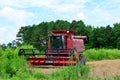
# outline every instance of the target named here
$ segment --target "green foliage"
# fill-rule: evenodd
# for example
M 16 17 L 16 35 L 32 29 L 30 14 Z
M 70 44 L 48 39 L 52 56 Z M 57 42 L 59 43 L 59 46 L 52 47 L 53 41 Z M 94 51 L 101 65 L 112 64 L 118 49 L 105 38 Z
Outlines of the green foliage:
M 115 80 L 120 80 L 120 75 L 117 75 L 112 78 Z
M 28 64 L 26 60 L 23 56 L 19 57 L 21 56 L 18 57 L 17 52 L 18 54 L 17 50 L 18 52 L 19 48 L 15 49 L 15 50 L 11 48 L 7 47 L 9 48 L 4 49 L 6 50 L 4 52 L 0 47 L 0 55 L 1 53 L 0 60 L 0 80 L 2 78 L 6 79 L 17 80 L 22 80 L 20 79 L 25 80 L 27 78 L 28 78 L 33 75 L 33 71 L 28 69 Z
M 3 54 L 3 51 L 1 46 L 0 49 L 0 58 Z
M 45 43 L 48 39 L 48 34 L 53 30 L 76 30 L 77 33 L 75 34 L 80 35 L 88 36 L 87 37 L 87 41 L 85 42 L 86 48 L 112 48 L 116 48 L 120 49 L 120 36 L 119 38 L 120 32 L 120 23 L 115 23 L 112 28 L 110 25 L 104 26 L 95 27 L 90 25 L 86 25 L 82 20 L 78 21 L 72 20 L 74 21 L 70 22 L 62 20 L 57 20 L 54 22 L 55 21 L 47 22 L 41 22 L 41 23 L 37 25 L 27 26 L 22 26 L 17 35 L 17 39 L 18 41 L 16 42 L 22 42 L 22 44 L 28 44 L 33 45 L 38 49 L 43 49 L 41 50 L 45 49 L 46 45 L 46 43 Z
M 25 65 L 26 61 L 24 58 L 25 57 L 18 57 L 14 55 L 14 50 L 8 47 L 6 50 L 5 48 L 5 50 L 2 54 L 0 58 L 0 77 L 7 78 L 9 78 L 15 75 L 17 75 L 15 74 L 21 70 L 21 69 L 25 69 L 26 67 L 26 63 Z
M 82 65 L 78 63 L 77 65 L 73 66 L 72 65 L 68 67 L 66 67 L 61 71 L 55 72 L 49 75 L 51 76 L 47 77 L 51 80 L 79 80 L 77 79 L 83 80 L 87 79 L 89 74 L 89 67 L 84 65 Z
M 18 33 L 17 35 L 17 39 L 18 41 L 23 43 L 24 44 L 31 44 L 38 49 L 43 49 L 41 50 L 45 49 L 46 45 L 46 41 L 48 40 L 48 34 L 53 30 L 76 30 L 77 34 L 80 35 L 87 35 L 90 39 L 90 35 L 88 34 L 91 34 L 92 30 L 93 29 L 89 26 L 86 26 L 83 21 L 79 20 L 81 21 L 74 21 L 71 23 L 67 21 L 62 20 L 58 20 L 54 22 L 53 21 L 49 22 L 43 22 L 37 25 L 30 26 L 26 26 L 22 27 L 21 28 Z
M 91 50 L 87 50 L 83 53 L 85 54 L 88 61 L 98 60 L 109 59 L 120 59 L 120 50 L 116 49 L 89 49 Z
M 27 45 L 26 45 L 24 46 L 19 47 L 14 50 L 14 49 L 8 47 L 4 50 L 2 50 L 1 46 L 0 49 L 0 79 L 11 80 L 106 80 L 102 78 L 94 78 L 90 77 L 89 73 L 90 71 L 89 72 L 89 67 L 86 65 L 82 65 L 78 63 L 79 64 L 72 66 L 74 65 L 68 66 L 64 68 L 60 71 L 57 71 L 50 74 L 44 74 L 40 71 L 34 71 L 34 68 L 33 70 L 29 68 L 29 64 L 30 65 L 23 56 L 19 57 L 21 56 L 18 57 L 18 54 L 17 54 L 20 48 L 33 48 L 33 46 Z M 120 58 L 120 51 L 117 49 L 89 49 L 91 50 L 87 50 L 84 54 L 88 57 L 87 58 L 88 61 L 93 60 L 109 59 L 113 59 Z M 108 80 L 119 80 L 120 78 L 120 76 L 118 75 L 115 76 L 107 79 Z

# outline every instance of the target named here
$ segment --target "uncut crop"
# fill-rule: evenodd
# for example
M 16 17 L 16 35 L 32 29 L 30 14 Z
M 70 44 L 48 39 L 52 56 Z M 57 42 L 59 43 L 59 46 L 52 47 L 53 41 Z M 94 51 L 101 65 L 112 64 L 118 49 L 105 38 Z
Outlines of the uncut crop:
M 89 49 L 91 50 L 87 50 L 83 53 L 86 55 L 87 61 L 101 60 L 106 59 L 120 59 L 120 50 L 116 49 Z
M 26 67 L 25 69 L 26 63 L 25 65 L 26 62 L 24 58 L 25 57 L 18 57 L 16 53 L 15 55 L 14 52 L 16 52 L 16 51 L 10 48 L 5 49 L 5 51 L 2 50 L 2 48 L 0 48 L 0 78 L 7 78 L 5 79 L 10 78 L 11 78 L 16 75 L 21 74 L 18 72 L 22 72 L 26 71 Z
M 7 49 L 3 50 L 2 49 L 0 46 L 0 79 L 3 79 L 8 80 L 6 79 L 13 80 L 24 80 L 29 79 L 27 80 L 32 79 L 38 79 L 38 77 L 36 76 L 38 73 L 33 73 L 35 72 L 31 70 L 28 68 L 29 62 L 28 64 L 26 60 L 23 56 L 19 57 L 21 56 L 18 56 L 18 52 L 21 47 L 18 47 L 18 48 L 14 50 L 14 49 L 8 47 Z M 23 47 L 27 48 L 31 48 L 31 46 L 26 47 L 28 46 L 22 46 L 23 49 Z M 39 73 L 40 74 L 38 75 L 43 76 L 40 71 Z M 42 80 L 43 77 L 41 77 Z

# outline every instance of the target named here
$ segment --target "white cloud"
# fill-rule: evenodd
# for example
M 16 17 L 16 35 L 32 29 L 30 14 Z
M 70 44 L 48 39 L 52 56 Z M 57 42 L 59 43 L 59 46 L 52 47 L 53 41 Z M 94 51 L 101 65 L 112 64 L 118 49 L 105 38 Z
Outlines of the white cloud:
M 7 6 L 12 7 L 23 8 L 36 7 L 40 7 L 44 6 L 45 7 L 49 7 L 53 5 L 54 4 L 58 3 L 60 1 L 58 0 L 3 0 L 2 2 L 1 0 L 0 6 L 3 7 Z
M 34 17 L 33 13 L 28 12 L 23 10 L 17 10 L 10 7 L 4 7 L 4 8 L 0 10 L 0 16 L 4 18 L 5 18 L 6 22 L 2 23 L 0 23 L 0 43 L 7 43 L 13 40 L 15 40 L 16 36 L 16 35 L 18 31 L 21 26 L 28 25 L 31 20 L 32 22 L 32 18 Z M 8 24 L 9 22 L 10 24 L 11 25 Z
M 4 33 L 6 29 L 4 27 L 0 27 L 0 43 L 1 43 L 5 42 L 3 41 L 5 36 L 3 35 L 6 33 Z
M 74 0 L 76 1 L 72 0 L 11 0 L 13 1 L 7 0 L 5 0 L 1 2 L 0 5 L 4 7 L 6 6 L 13 7 L 23 8 L 38 7 L 46 7 L 54 11 L 63 12 L 68 12 L 77 10 L 85 6 L 84 5 L 84 4 L 91 1 L 92 0 Z
M 24 5 L 20 5 L 17 0 L 2 0 L 4 1 L 0 1 L 0 7 L 6 7 L 4 6 L 15 7 L 22 7 Z
M 61 5 L 57 5 L 56 7 L 54 6 L 52 7 L 54 11 L 63 12 L 71 12 L 76 10 L 76 6 L 72 4 L 63 4 Z
M 96 7 L 92 12 L 91 10 L 91 15 L 95 17 L 96 19 L 105 20 L 109 20 L 110 17 L 111 19 L 111 14 L 110 16 L 111 13 L 109 11 L 102 9 L 98 7 Z
M 16 30 L 15 30 L 10 26 L 3 26 L 5 27 L 1 26 L 3 27 L 0 26 L 0 44 L 11 42 L 13 40 L 15 40 L 16 36 Z
M 107 11 L 105 8 L 98 6 L 94 8 L 93 7 L 92 11 L 88 11 L 87 15 L 86 13 L 87 16 L 86 23 L 89 24 L 96 26 L 101 26 L 112 25 L 112 24 L 117 22 L 120 21 L 120 17 L 119 13 L 115 12 L 119 10 L 115 9 L 117 10 L 112 9 L 114 10 L 110 9 L 112 10 L 107 9 Z
M 57 3 L 57 4 L 51 7 L 52 9 L 57 11 L 60 12 L 73 12 L 79 10 L 85 6 L 83 5 L 91 0 L 74 0 L 76 1 L 72 0 L 61 0 L 61 3 Z
M 83 20 L 87 19 L 87 15 L 86 17 L 85 14 L 81 12 L 77 14 L 73 17 L 77 20 Z
M 24 24 L 28 21 L 30 21 L 28 19 L 32 18 L 34 15 L 32 13 L 24 11 L 25 10 L 16 10 L 12 8 L 8 7 L 4 7 L 1 11 L 0 9 L 0 16 L 3 16 L 4 17 L 11 22 L 15 23 L 16 25 L 20 25 Z

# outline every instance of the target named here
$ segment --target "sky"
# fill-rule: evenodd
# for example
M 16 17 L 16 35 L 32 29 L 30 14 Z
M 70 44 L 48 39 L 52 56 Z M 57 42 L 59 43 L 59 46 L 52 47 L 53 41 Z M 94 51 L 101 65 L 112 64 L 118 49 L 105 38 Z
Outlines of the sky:
M 36 24 L 36 25 L 44 21 L 48 22 L 51 21 L 55 21 L 59 19 L 62 20 L 66 20 L 70 22 L 73 20 L 79 21 L 77 20 L 83 20 L 85 24 L 95 26 L 102 26 L 111 25 L 117 22 L 120 22 L 120 0 L 0 0 L 0 44 L 4 44 L 3 43 L 7 44 L 13 40 L 17 39 L 16 38 L 16 35 L 19 30 L 21 26 L 24 26 Z

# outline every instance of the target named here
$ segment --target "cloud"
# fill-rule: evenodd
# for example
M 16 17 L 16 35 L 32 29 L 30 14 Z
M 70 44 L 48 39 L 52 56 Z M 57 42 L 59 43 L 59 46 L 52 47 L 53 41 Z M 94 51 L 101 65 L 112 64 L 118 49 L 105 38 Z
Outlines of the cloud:
M 1 2 L 0 5 L 3 7 L 7 6 L 12 7 L 23 8 L 38 7 L 45 7 L 50 9 L 54 11 L 63 12 L 68 12 L 77 10 L 85 6 L 84 5 L 84 4 L 91 1 L 92 0 L 74 0 L 76 1 L 72 0 L 43 0 L 45 1 L 41 0 L 20 0 L 22 1 L 16 0 L 11 0 L 13 1 L 7 0 L 5 0 Z
M 17 10 L 10 7 L 5 7 L 1 9 L 0 12 L 0 17 L 2 17 L 1 20 L 4 18 L 4 22 L 2 23 L 0 23 L 0 43 L 7 43 L 13 40 L 15 40 L 16 36 L 17 33 L 20 27 L 26 25 L 30 24 L 30 22 L 31 22 L 33 17 L 34 17 L 33 13 L 22 10 L 18 10 L 17 8 Z
M 45 1 L 41 0 L 10 0 L 12 1 L 8 0 L 3 0 L 5 1 L 1 1 L 0 6 L 3 7 L 7 6 L 11 7 L 24 8 L 37 7 L 44 7 L 42 6 L 47 7 L 53 6 L 52 5 L 57 3 L 58 2 L 60 1 L 58 0 L 43 0 Z
M 4 43 L 8 42 L 6 43 L 13 41 L 11 40 L 15 40 L 16 36 L 16 30 L 15 30 L 10 26 L 3 26 L 5 27 L 1 26 L 3 27 L 0 26 L 0 44 Z
M 27 21 L 30 21 L 28 20 L 34 16 L 33 13 L 27 12 L 23 10 L 17 10 L 10 7 L 4 7 L 4 8 L 0 10 L 0 16 L 2 16 L 8 20 L 9 21 L 17 25 L 21 25 L 27 23 Z
M 69 12 L 67 13 L 77 11 L 84 7 L 84 4 L 90 1 L 91 0 L 75 0 L 77 1 L 71 0 L 60 0 L 62 1 L 51 7 L 51 8 L 56 11 L 61 12 Z
M 120 14 L 119 13 L 120 7 L 119 3 L 120 5 L 120 0 L 114 0 L 108 1 L 110 0 L 98 1 L 94 2 L 96 0 L 93 0 L 93 3 L 92 1 L 89 6 L 86 6 L 86 13 L 85 13 L 87 17 L 88 18 L 84 21 L 88 24 L 90 24 L 96 26 L 101 26 L 112 25 L 112 24 L 117 22 L 120 21 Z
M 20 3 L 16 0 L 5 0 L 0 2 L 0 7 L 2 7 L 2 8 L 7 6 L 10 7 L 22 7 L 24 5 L 18 4 Z
M 76 10 L 76 6 L 72 4 L 62 4 L 60 5 L 55 6 L 57 7 L 53 6 L 52 9 L 56 12 L 64 12 L 62 13 L 67 12 L 71 12 Z
M 109 18 L 111 18 L 110 12 L 106 10 L 102 9 L 98 7 L 97 7 L 92 11 L 89 13 L 93 16 L 94 14 L 94 18 L 102 20 L 109 20 Z
M 0 27 L 0 43 L 3 43 L 3 38 L 6 36 L 2 35 L 6 33 L 4 33 L 6 29 L 4 27 Z
M 81 12 L 79 13 L 74 16 L 75 20 L 83 20 L 87 19 L 87 18 L 84 13 Z

